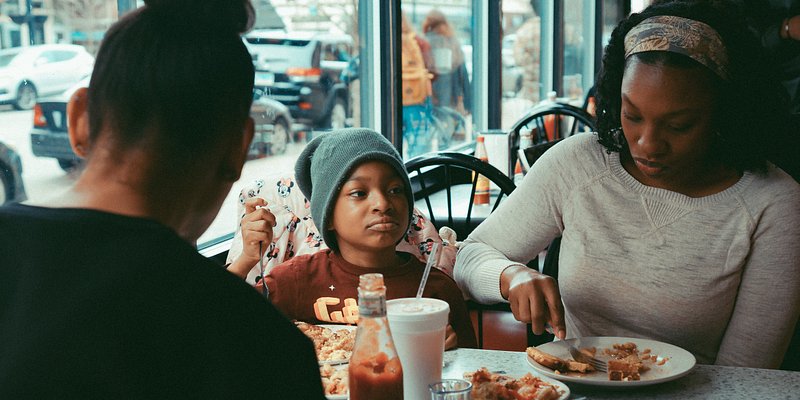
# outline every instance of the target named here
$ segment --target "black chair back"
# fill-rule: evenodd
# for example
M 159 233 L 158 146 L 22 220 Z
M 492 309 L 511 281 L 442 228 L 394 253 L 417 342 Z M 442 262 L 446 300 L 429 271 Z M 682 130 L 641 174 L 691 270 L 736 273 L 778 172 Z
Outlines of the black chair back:
M 457 234 L 458 240 L 464 240 L 474 228 L 486 218 L 516 187 L 512 180 L 495 167 L 472 156 L 456 152 L 438 152 L 418 156 L 407 161 L 406 165 L 415 195 L 417 208 L 427 214 L 431 222 L 438 228 L 445 226 L 452 228 Z M 495 186 L 491 194 L 491 203 L 487 205 L 475 205 L 474 200 L 479 174 L 488 178 Z
M 583 109 L 567 104 L 555 102 L 538 104 L 532 108 L 512 126 L 509 132 L 509 170 L 513 171 L 517 161 L 518 150 L 520 149 L 520 136 L 522 132 L 532 132 L 534 145 L 564 138 L 579 133 L 596 131 L 595 119 Z
M 458 240 L 463 240 L 506 198 L 515 190 L 516 186 L 512 180 L 495 167 L 472 156 L 455 152 L 436 152 L 422 155 L 408 160 L 406 166 L 415 196 L 417 208 L 427 214 L 431 222 L 439 229 L 443 226 L 448 226 L 456 232 Z M 468 305 L 471 312 L 475 313 L 479 349 L 484 347 L 484 327 L 483 320 L 484 312 L 510 312 L 509 304 L 491 305 L 483 305 L 469 301 Z M 491 191 L 490 205 L 474 205 L 474 197 L 477 187 L 478 174 L 485 176 L 497 187 Z

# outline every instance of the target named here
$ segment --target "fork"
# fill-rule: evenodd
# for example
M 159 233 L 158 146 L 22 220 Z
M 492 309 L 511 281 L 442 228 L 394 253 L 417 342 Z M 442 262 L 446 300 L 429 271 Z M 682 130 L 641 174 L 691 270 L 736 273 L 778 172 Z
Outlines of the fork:
M 604 362 L 594 357 L 591 357 L 583 353 L 577 348 L 573 345 L 569 345 L 569 353 L 576 361 L 585 363 L 590 365 L 596 370 L 602 372 L 607 372 L 607 364 Z

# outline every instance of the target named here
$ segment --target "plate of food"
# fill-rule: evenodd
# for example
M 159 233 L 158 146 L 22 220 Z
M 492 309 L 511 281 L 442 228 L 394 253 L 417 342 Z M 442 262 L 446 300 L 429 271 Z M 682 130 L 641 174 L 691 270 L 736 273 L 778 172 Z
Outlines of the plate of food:
M 531 367 L 543 375 L 562 381 L 602 386 L 628 387 L 649 385 L 674 380 L 686 375 L 692 370 L 696 363 L 695 357 L 689 352 L 677 346 L 653 340 L 621 337 L 584 337 L 579 339 L 556 341 L 527 349 L 527 360 Z M 573 344 L 580 352 L 606 363 L 607 372 L 595 370 L 591 365 L 577 361 L 570 355 L 569 348 Z
M 342 364 L 349 362 L 355 339 L 355 334 L 356 326 L 346 325 L 316 325 L 303 322 L 295 322 L 298 328 L 313 341 L 318 360 L 320 365 L 331 364 L 331 365 Z
M 539 377 L 529 373 L 519 377 L 514 377 L 510 375 L 490 372 L 485 368 L 481 368 L 476 371 L 464 373 L 464 378 L 472 383 L 471 400 L 513 399 L 524 400 L 566 400 L 570 394 L 570 390 L 564 383 L 544 377 Z
M 327 400 L 347 400 L 349 396 L 348 377 L 348 365 L 344 364 L 334 365 L 326 364 L 320 366 L 320 374 L 325 395 Z

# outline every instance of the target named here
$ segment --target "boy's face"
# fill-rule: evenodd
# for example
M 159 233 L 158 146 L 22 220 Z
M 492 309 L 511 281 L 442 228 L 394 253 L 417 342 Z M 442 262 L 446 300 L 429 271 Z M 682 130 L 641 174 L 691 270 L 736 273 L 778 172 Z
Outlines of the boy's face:
M 355 168 L 344 183 L 335 203 L 330 229 L 336 232 L 338 247 L 342 253 L 349 251 L 370 252 L 393 250 L 408 228 L 408 207 L 404 182 L 388 164 L 378 161 L 368 161 Z

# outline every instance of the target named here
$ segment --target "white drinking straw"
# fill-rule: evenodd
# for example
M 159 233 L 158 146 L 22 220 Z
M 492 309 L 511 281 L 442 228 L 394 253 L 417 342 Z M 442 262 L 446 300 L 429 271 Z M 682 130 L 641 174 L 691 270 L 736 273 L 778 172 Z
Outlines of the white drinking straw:
M 423 292 L 431 269 L 433 265 L 437 263 L 438 250 L 440 245 L 438 242 L 433 242 L 430 255 L 428 257 L 425 269 L 416 296 L 417 299 L 421 298 Z

